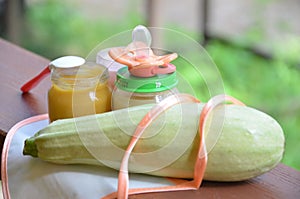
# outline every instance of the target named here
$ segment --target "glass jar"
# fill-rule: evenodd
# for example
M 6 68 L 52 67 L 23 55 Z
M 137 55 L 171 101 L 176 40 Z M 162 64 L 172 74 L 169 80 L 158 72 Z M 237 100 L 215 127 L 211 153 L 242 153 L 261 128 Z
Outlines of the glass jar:
M 105 67 L 92 62 L 87 62 L 79 66 L 64 68 L 57 67 L 54 65 L 50 65 L 52 85 L 48 93 L 48 109 L 50 122 L 60 119 L 76 117 L 106 112 L 111 110 L 111 90 L 108 85 L 108 72 Z
M 112 110 L 115 110 L 135 106 L 146 104 L 154 104 L 158 103 L 167 97 L 174 94 L 178 93 L 176 86 L 178 82 L 176 76 L 176 72 L 169 74 L 155 75 L 157 76 L 144 78 L 131 75 L 130 74 L 127 67 L 122 67 L 124 68 L 119 69 L 117 73 L 117 79 L 114 90 L 112 96 Z
M 113 89 L 115 84 L 117 71 L 121 68 L 125 67 L 125 65 L 119 63 L 112 59 L 109 55 L 109 53 L 108 53 L 111 48 L 107 48 L 102 50 L 97 53 L 96 62 L 97 63 L 106 67 L 107 69 L 108 67 L 109 79 L 109 84 L 112 89 Z

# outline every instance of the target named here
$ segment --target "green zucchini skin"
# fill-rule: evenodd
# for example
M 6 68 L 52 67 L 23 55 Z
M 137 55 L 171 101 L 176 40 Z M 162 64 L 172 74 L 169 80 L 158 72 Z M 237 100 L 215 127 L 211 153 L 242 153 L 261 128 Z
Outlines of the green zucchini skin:
M 203 180 L 220 181 L 241 181 L 255 177 L 271 170 L 281 161 L 284 151 L 285 138 L 281 127 L 275 119 L 260 111 L 249 107 L 233 105 L 218 106 L 212 114 L 211 125 L 206 128 L 208 133 L 206 138 L 208 145 L 208 162 Z M 107 166 L 118 170 L 124 152 L 138 123 L 152 106 L 138 106 L 106 113 L 76 118 L 55 121 L 29 138 L 25 140 L 23 154 L 33 156 L 49 162 L 63 164 L 83 164 Z M 181 104 L 173 107 L 157 118 L 146 130 L 136 146 L 129 162 L 129 168 L 130 172 L 161 176 L 181 178 L 193 178 L 194 163 L 197 156 L 199 141 L 198 128 L 199 116 L 204 104 Z

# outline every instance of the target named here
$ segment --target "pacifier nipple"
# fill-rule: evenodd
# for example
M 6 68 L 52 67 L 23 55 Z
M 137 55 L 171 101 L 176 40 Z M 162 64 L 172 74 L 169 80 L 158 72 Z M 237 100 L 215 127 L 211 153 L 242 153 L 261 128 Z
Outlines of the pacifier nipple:
M 139 25 L 135 27 L 132 33 L 132 41 L 133 45 L 136 49 L 136 59 L 145 59 L 149 57 L 151 49 L 150 48 L 152 40 L 151 34 L 147 28 L 141 25 Z

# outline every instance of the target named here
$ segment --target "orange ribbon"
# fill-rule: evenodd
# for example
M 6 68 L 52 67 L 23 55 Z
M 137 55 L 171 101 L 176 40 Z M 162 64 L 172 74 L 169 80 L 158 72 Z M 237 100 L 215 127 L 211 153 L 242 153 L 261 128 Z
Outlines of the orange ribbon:
M 135 188 L 129 189 L 128 162 L 131 152 L 146 128 L 150 125 L 152 121 L 156 119 L 160 114 L 177 104 L 182 103 L 199 103 L 200 101 L 194 97 L 190 95 L 186 94 L 177 94 L 179 95 L 174 95 L 167 98 L 153 107 L 144 117 L 140 122 L 136 129 L 134 134 L 126 150 L 122 160 L 119 173 L 118 184 L 118 191 L 110 194 L 104 197 L 103 199 L 110 199 L 114 198 L 123 199 L 127 199 L 129 195 L 145 193 L 158 192 L 176 191 L 185 190 L 195 190 L 199 189 L 203 179 L 207 163 L 207 154 L 204 136 L 204 129 L 207 122 L 208 116 L 210 112 L 219 105 L 228 102 L 235 104 L 244 106 L 244 104 L 238 100 L 230 96 L 224 95 L 219 95 L 212 98 L 206 103 L 201 112 L 199 122 L 199 129 L 200 141 L 198 150 L 198 154 L 196 160 L 194 170 L 194 176 L 193 180 L 180 180 L 180 184 L 167 186 L 151 188 Z

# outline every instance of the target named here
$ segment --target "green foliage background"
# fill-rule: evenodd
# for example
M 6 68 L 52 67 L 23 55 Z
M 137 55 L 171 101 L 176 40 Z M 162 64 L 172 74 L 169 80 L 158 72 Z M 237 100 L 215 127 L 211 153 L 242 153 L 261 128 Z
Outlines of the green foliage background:
M 219 40 L 211 40 L 205 47 L 207 51 L 217 66 L 222 76 L 226 93 L 239 99 L 248 105 L 268 113 L 280 123 L 285 133 L 286 141 L 286 148 L 283 163 L 300 170 L 299 144 L 300 142 L 300 74 L 299 58 L 300 52 L 300 40 L 296 38 L 294 42 L 292 42 L 282 50 L 282 47 L 273 52 L 273 59 L 265 59 L 244 48 L 240 45 L 225 43 Z M 24 35 L 23 42 L 24 47 L 41 55 L 51 59 L 67 54 L 78 55 L 85 57 L 97 44 L 115 34 L 131 29 L 139 24 L 145 24 L 145 19 L 133 10 L 127 14 L 124 20 L 117 22 L 112 21 L 109 19 L 87 19 L 85 16 L 74 11 L 74 9 L 60 1 L 49 1 L 34 4 L 34 6 L 28 7 L 26 14 L 27 30 Z M 245 36 L 243 40 L 239 40 L 238 44 L 259 40 L 259 28 Z M 195 38 L 197 34 L 188 30 L 174 26 L 171 27 Z M 193 86 L 197 89 L 203 89 L 200 81 L 194 78 L 190 78 Z

